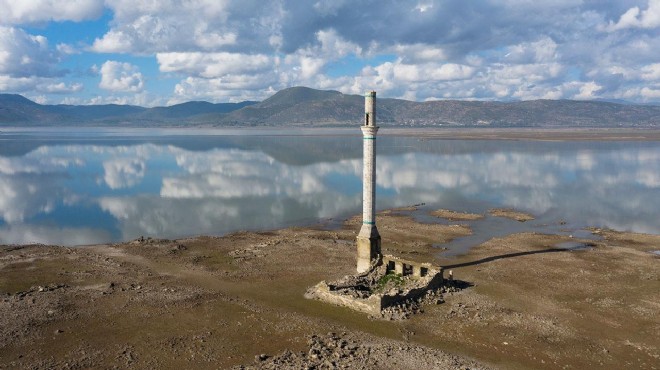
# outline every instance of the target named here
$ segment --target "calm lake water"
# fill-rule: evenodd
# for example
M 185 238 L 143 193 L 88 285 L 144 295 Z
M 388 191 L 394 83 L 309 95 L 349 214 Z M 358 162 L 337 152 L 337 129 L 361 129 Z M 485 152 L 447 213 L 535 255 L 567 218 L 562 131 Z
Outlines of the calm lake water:
M 77 130 L 1 130 L 0 135 L 0 244 L 35 243 L 74 245 L 123 241 L 145 236 L 172 238 L 203 234 L 219 235 L 236 230 L 262 230 L 341 219 L 361 212 L 362 140 L 360 130 L 356 129 L 266 131 L 250 130 L 120 130 L 93 129 Z M 379 209 L 425 203 L 425 210 L 441 208 L 482 212 L 493 207 L 511 207 L 534 214 L 538 219 L 523 227 L 539 229 L 565 221 L 561 229 L 569 233 L 590 226 L 660 234 L 660 147 L 657 142 L 556 142 L 481 140 L 426 140 L 422 138 L 387 135 L 387 128 L 382 128 L 377 141 L 377 205 Z M 493 220 L 484 222 L 481 228 L 495 230 L 522 226 L 500 225 Z

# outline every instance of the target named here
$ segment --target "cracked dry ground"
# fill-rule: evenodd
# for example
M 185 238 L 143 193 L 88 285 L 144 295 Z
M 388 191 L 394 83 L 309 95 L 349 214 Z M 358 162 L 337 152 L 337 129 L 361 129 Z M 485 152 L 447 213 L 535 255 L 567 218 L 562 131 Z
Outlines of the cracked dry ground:
M 302 298 L 306 289 L 321 280 L 335 279 L 354 272 L 354 238 L 360 222 L 356 217 L 347 221 L 342 229 L 330 231 L 311 228 L 293 228 L 269 232 L 240 232 L 221 237 L 200 237 L 174 241 L 150 239 L 123 244 L 73 248 L 42 246 L 6 246 L 0 248 L 0 368 L 372 368 L 574 368 L 660 368 L 660 279 L 658 275 L 660 259 L 649 251 L 660 249 L 660 236 L 598 231 L 605 237 L 588 250 L 562 251 L 553 247 L 572 238 L 537 234 L 516 234 L 490 241 L 472 250 L 467 256 L 442 261 L 431 246 L 471 232 L 465 224 L 422 224 L 412 221 L 405 209 L 380 213 L 379 220 L 384 252 L 452 267 L 454 277 L 475 285 L 447 297 L 444 304 L 424 307 L 424 313 L 399 322 L 371 320 L 364 314 Z

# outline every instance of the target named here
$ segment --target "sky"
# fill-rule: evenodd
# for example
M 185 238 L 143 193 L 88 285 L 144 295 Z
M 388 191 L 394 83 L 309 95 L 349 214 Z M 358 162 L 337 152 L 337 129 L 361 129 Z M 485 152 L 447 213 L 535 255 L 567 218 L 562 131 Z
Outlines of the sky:
M 203 100 L 215 103 L 265 99 L 285 87 L 300 86 L 358 94 L 375 89 L 379 96 L 420 101 L 447 99 L 510 101 L 539 99 L 620 100 L 635 103 L 660 104 L 660 0 L 219 0 L 0 0 L 0 93 L 17 93 L 43 104 L 128 104 L 146 106 L 165 106 L 193 100 Z

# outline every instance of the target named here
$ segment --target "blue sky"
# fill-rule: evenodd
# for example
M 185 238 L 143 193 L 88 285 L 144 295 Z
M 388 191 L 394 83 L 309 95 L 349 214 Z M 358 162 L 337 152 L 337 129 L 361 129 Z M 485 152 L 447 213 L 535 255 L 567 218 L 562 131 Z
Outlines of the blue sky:
M 41 103 L 94 104 L 113 103 L 149 106 L 169 105 L 191 100 L 218 102 L 261 100 L 286 87 L 301 86 L 359 94 L 372 89 L 381 96 L 421 101 L 440 99 L 483 100 L 579 99 L 614 99 L 640 103 L 660 104 L 660 0 L 443 0 L 271 0 L 0 0 L 0 93 L 18 93 Z

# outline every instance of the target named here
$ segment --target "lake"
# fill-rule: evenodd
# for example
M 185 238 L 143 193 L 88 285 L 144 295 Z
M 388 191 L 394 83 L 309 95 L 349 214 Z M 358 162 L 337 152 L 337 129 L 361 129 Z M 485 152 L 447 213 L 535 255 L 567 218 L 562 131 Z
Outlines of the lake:
M 351 129 L 264 130 L 248 129 L 189 129 L 169 130 L 135 129 L 3 129 L 0 133 L 0 244 L 35 243 L 77 245 L 124 241 L 141 237 L 176 238 L 204 234 L 219 235 L 238 230 L 263 230 L 322 222 L 330 227 L 361 211 L 362 138 L 358 127 Z M 482 212 L 495 207 L 510 207 L 533 214 L 538 219 L 525 224 L 487 219 L 476 230 L 530 230 L 543 231 L 553 224 L 552 231 L 575 233 L 587 226 L 660 234 L 660 147 L 657 142 L 615 141 L 575 141 L 439 140 L 387 134 L 387 128 L 382 128 L 377 139 L 377 209 L 383 209 L 424 203 L 423 211 L 442 208 L 460 211 Z

